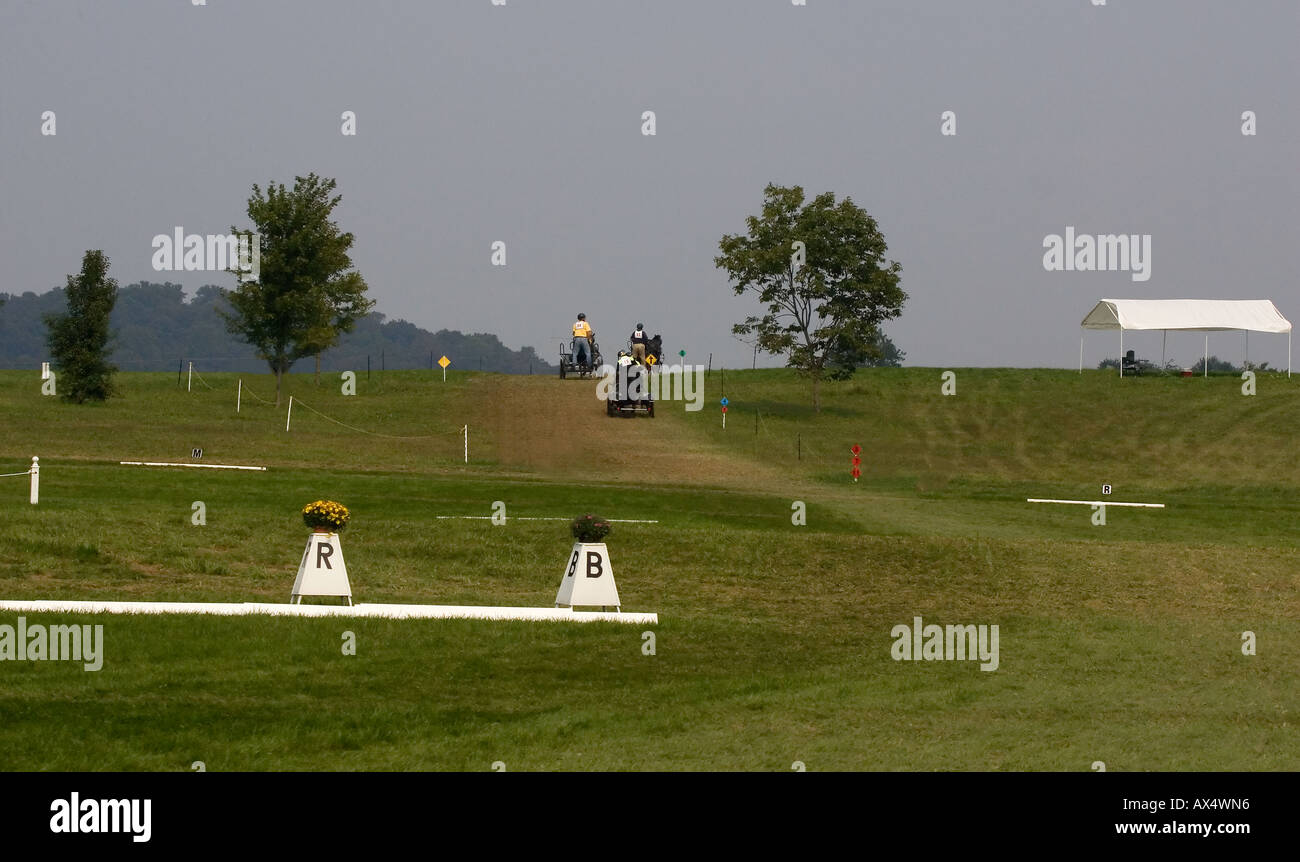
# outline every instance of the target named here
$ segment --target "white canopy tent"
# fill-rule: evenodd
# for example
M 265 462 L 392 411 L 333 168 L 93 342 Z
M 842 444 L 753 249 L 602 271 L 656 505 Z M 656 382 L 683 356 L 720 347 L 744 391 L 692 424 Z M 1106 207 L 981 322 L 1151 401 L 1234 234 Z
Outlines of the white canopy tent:
M 1171 330 L 1208 332 L 1238 330 L 1288 334 L 1288 378 L 1291 372 L 1291 323 L 1284 318 L 1270 300 L 1161 300 L 1103 299 L 1086 315 L 1081 324 L 1082 330 L 1120 330 L 1120 376 L 1123 371 L 1123 334 L 1125 330 L 1161 330 L 1166 333 Z M 1081 334 L 1079 370 L 1081 374 L 1083 362 L 1083 334 Z M 1205 370 L 1208 377 L 1208 333 L 1205 342 Z

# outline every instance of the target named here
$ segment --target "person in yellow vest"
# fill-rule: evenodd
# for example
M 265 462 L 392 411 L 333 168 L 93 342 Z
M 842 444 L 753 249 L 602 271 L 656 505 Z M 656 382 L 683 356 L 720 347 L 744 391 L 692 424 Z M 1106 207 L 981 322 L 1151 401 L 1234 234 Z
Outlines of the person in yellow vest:
M 577 319 L 572 328 L 573 338 L 573 354 L 575 363 L 585 365 L 590 363 L 592 355 L 591 344 L 595 333 L 587 322 L 585 313 L 578 313 Z

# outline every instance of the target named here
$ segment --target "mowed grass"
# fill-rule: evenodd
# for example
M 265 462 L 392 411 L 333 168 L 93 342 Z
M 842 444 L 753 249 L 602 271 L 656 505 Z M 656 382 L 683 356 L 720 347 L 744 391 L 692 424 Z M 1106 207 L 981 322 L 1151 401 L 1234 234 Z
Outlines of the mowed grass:
M 557 769 L 788 770 L 796 759 L 813 769 L 1087 770 L 1099 759 L 1111 770 L 1292 769 L 1299 767 L 1300 600 L 1295 433 L 1300 386 L 1265 374 L 1253 399 L 1232 378 L 1121 380 L 1099 373 L 957 369 L 958 395 L 940 396 L 940 369 L 877 370 L 826 388 L 822 414 L 807 409 L 807 384 L 782 371 L 727 372 L 728 430 L 720 425 L 721 373 L 709 375 L 701 412 L 662 402 L 656 420 L 606 419 L 588 382 L 433 372 L 374 372 L 351 399 L 338 394 L 338 375 L 292 375 L 288 392 L 361 433 L 296 409 L 287 433 L 284 411 L 257 402 L 234 414 L 235 375 L 210 375 L 189 394 L 170 375 L 122 374 L 122 398 L 83 408 L 40 397 L 36 373 L 0 372 L 0 473 L 42 456 L 42 504 L 27 505 L 25 479 L 0 479 L 0 598 L 286 601 L 305 536 L 297 509 L 318 496 L 341 500 L 356 513 L 342 540 L 357 600 L 543 606 L 552 603 L 570 542 L 563 521 L 438 520 L 435 515 L 487 515 L 502 500 L 510 517 L 566 517 L 587 511 L 660 523 L 617 525 L 610 543 L 624 609 L 658 611 L 660 625 L 26 615 L 28 622 L 104 624 L 104 669 L 89 673 L 73 662 L 0 662 L 0 769 L 187 769 L 199 759 L 211 770 L 338 769 Z M 890 629 L 918 615 L 927 623 L 1000 625 L 1000 668 L 983 673 L 976 662 L 894 662 Z M 1027 505 L 1025 496 L 1098 499 L 1102 481 L 1115 485 L 1113 499 L 1167 502 L 1168 510 L 1108 510 L 1106 527 L 1092 526 L 1088 506 Z M 117 466 L 117 460 L 187 461 L 197 445 L 205 462 L 268 465 L 266 473 Z M 851 444 L 865 447 L 863 481 L 847 480 Z M 1242 655 L 1241 633 L 1256 633 L 1259 655 Z M 471 425 L 470 464 L 464 464 L 460 427 Z M 795 500 L 807 506 L 807 526 L 790 523 Z M 193 502 L 204 502 L 207 525 L 191 524 Z M 356 656 L 341 652 L 346 631 L 356 635 Z M 267 378 L 243 379 L 268 398 Z M 652 627 L 656 654 L 643 652 Z

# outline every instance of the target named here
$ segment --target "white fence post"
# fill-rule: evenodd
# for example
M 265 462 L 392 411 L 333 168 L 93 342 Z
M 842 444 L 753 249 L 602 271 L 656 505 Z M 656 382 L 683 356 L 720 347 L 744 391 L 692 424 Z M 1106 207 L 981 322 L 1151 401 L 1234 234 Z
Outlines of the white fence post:
M 240 412 L 240 408 L 242 399 L 242 378 L 238 379 L 237 402 L 237 413 Z
M 288 410 L 286 418 L 286 433 L 290 430 L 291 413 L 292 413 L 293 396 L 291 395 L 289 399 L 288 406 Z
M 39 503 L 39 460 L 37 456 L 33 456 L 30 471 L 30 503 L 34 505 Z
M 468 426 L 467 423 L 464 427 L 464 463 L 468 464 Z
M 187 389 L 187 392 L 191 391 L 192 381 L 193 367 L 192 369 L 193 364 L 191 360 L 188 364 Z

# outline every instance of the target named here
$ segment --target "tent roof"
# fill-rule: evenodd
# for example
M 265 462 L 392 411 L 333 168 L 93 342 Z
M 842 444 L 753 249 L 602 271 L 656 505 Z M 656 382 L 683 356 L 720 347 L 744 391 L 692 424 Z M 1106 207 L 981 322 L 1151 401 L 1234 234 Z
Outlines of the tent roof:
M 1249 330 L 1276 333 L 1290 332 L 1292 327 L 1270 300 L 1194 300 L 1186 299 L 1164 300 L 1102 299 L 1080 323 L 1084 329 L 1123 330 Z

